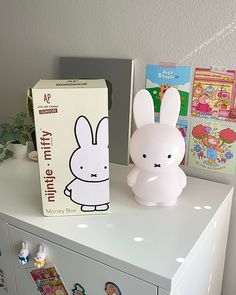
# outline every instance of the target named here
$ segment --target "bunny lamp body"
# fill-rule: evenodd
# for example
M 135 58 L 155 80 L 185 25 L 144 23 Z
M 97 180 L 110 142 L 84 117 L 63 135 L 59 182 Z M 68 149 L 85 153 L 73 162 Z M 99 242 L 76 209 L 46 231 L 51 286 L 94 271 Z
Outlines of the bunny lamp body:
M 83 116 L 80 116 L 75 123 L 75 136 L 79 147 L 71 155 L 69 164 L 71 172 L 75 178 L 65 187 L 64 194 L 67 196 L 74 202 L 81 205 L 81 211 L 85 212 L 96 211 L 105 211 L 109 209 L 109 188 L 108 184 L 109 178 L 109 164 L 108 141 L 108 118 L 105 117 L 100 120 L 97 126 L 95 134 L 95 140 L 94 140 L 92 128 L 87 118 Z
M 186 175 L 179 166 L 184 156 L 185 150 L 185 143 L 182 135 L 176 126 L 180 108 L 180 97 L 178 91 L 174 88 L 169 88 L 165 93 L 162 100 L 160 112 L 160 124 L 154 122 L 154 109 L 152 97 L 148 91 L 144 89 L 138 92 L 134 99 L 133 111 L 135 123 L 137 127 L 130 141 L 129 148 L 131 157 L 135 165 L 128 175 L 127 182 L 134 192 L 136 201 L 142 205 L 149 206 L 169 206 L 174 205 L 186 184 Z

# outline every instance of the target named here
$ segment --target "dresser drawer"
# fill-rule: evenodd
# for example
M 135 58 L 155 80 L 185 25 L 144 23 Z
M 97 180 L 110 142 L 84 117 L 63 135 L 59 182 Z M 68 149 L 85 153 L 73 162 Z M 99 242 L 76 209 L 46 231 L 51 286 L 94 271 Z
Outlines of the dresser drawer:
M 179 276 L 181 278 L 176 286 L 171 290 L 170 295 L 189 295 L 191 291 L 191 295 L 221 295 L 221 289 L 225 256 L 227 239 L 231 205 L 231 198 L 228 198 L 221 207 L 209 224 L 207 228 L 203 233 L 197 244 L 194 248 L 191 254 L 186 267 Z
M 9 242 L 7 228 L 7 224 L 1 221 L 0 222 L 0 295 L 5 295 L 7 294 L 14 295 L 16 294 L 14 278 L 12 266 L 11 262 L 11 258 Z
M 106 294 L 105 287 L 106 282 L 112 282 L 116 284 L 124 295 L 157 295 L 157 287 L 153 285 L 127 274 L 101 263 L 60 246 L 45 240 L 39 237 L 26 232 L 12 226 L 8 226 L 12 256 L 18 295 L 24 295 L 28 294 L 33 295 L 39 294 L 34 285 L 26 268 L 33 266 L 32 261 L 23 266 L 19 263 L 17 256 L 21 247 L 21 242 L 26 241 L 29 245 L 31 256 L 34 256 L 38 250 L 40 244 L 46 247 L 48 256 L 48 263 L 54 263 L 66 286 L 70 295 L 75 284 L 78 283 L 84 287 L 87 295 L 98 295 Z

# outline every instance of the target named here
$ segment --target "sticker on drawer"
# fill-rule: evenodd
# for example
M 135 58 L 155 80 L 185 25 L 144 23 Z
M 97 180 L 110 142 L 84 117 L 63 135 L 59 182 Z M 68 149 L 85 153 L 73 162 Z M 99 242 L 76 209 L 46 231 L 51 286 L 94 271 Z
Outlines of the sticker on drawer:
M 5 273 L 1 268 L 0 271 L 0 289 L 5 289 L 7 292 L 7 287 Z
M 105 285 L 105 291 L 107 295 L 122 295 L 120 288 L 114 283 L 112 282 L 107 282 Z
M 49 264 L 45 266 L 40 268 L 28 268 L 29 273 L 35 285 L 37 290 L 39 291 L 41 295 L 69 295 L 69 294 L 63 282 L 61 277 L 56 268 L 54 264 Z
M 72 289 L 73 295 L 86 295 L 84 287 L 78 283 L 76 283 L 74 287 L 74 289 Z

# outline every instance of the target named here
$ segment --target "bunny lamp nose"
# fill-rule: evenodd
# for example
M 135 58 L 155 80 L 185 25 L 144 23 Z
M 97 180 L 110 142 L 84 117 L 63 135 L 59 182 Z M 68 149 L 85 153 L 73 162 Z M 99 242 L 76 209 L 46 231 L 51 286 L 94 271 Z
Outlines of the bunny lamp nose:
M 158 164 L 154 163 L 154 167 L 159 167 L 160 169 L 161 165 L 162 164 Z

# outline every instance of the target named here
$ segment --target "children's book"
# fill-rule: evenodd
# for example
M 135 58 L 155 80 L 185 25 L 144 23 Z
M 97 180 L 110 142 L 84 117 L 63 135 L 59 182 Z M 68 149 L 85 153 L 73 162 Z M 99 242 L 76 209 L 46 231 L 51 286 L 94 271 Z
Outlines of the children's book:
M 218 121 L 208 120 L 194 120 L 191 125 L 191 129 L 189 146 L 188 165 L 192 167 L 196 168 L 229 174 L 233 175 L 235 170 L 236 158 L 236 126 L 225 126 L 222 122 Z
M 165 91 L 170 87 L 175 87 L 179 92 L 181 99 L 181 103 L 180 116 L 187 116 L 190 87 L 191 71 L 191 67 L 187 66 L 165 67 L 158 65 L 154 65 L 148 64 L 146 68 L 146 89 L 149 91 L 153 98 L 155 108 L 155 112 L 159 112 L 160 108 L 161 100 Z
M 210 69 L 204 68 L 196 68 L 195 71 L 193 86 L 192 103 L 192 116 L 202 117 L 207 118 L 212 118 L 222 120 L 232 121 L 236 121 L 236 104 L 235 97 L 236 91 L 235 84 L 236 72 L 232 70 L 229 70 L 224 73 L 215 72 Z

